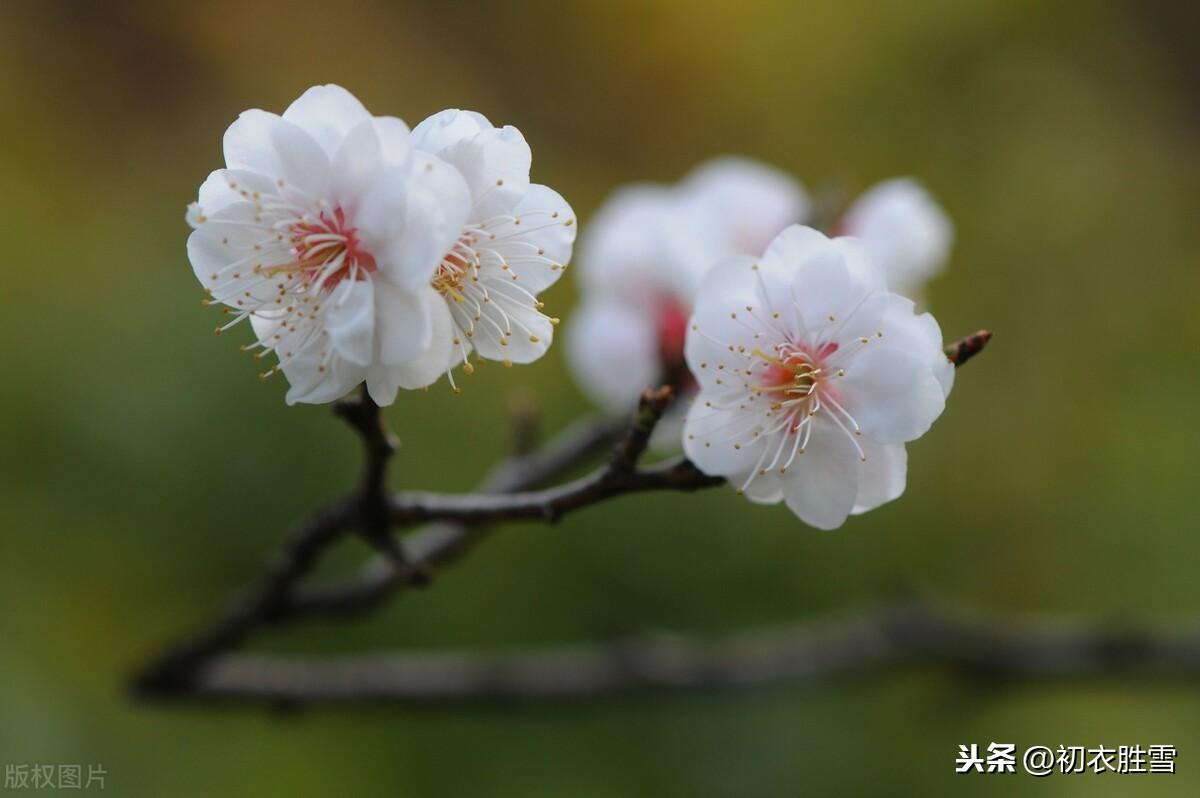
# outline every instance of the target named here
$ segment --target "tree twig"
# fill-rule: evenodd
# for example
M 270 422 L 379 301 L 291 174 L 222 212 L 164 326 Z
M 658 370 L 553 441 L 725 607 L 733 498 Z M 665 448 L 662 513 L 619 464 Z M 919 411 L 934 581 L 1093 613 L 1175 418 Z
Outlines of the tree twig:
M 431 567 L 451 561 L 479 539 L 487 524 L 501 520 L 536 519 L 556 521 L 566 513 L 620 495 L 651 490 L 691 491 L 724 483 L 722 479 L 705 475 L 683 457 L 644 468 L 638 466 L 655 426 L 674 397 L 670 387 L 645 391 L 632 424 L 618 441 L 607 464 L 595 473 L 558 487 L 535 491 L 529 490 L 574 465 L 613 435 L 613 427 L 596 422 L 568 432 L 544 449 L 512 458 L 488 477 L 483 494 L 460 496 L 420 493 L 386 494 L 386 469 L 395 446 L 384 425 L 380 411 L 363 388 L 357 399 L 338 402 L 334 411 L 359 433 L 364 449 L 364 465 L 357 490 L 330 503 L 299 525 L 272 558 L 259 584 L 236 599 L 216 622 L 192 637 L 168 649 L 135 675 L 132 686 L 142 696 L 218 695 L 253 694 L 264 677 L 279 679 L 278 689 L 307 684 L 309 693 L 348 691 L 359 677 L 377 685 L 377 665 L 364 666 L 356 659 L 331 664 L 230 656 L 228 652 L 245 641 L 257 627 L 309 614 L 351 612 L 369 608 L 400 587 L 426 584 Z M 299 582 L 308 574 L 324 549 L 354 528 L 387 556 L 391 562 L 346 585 L 299 589 Z M 991 335 L 983 330 L 947 348 L 947 356 L 959 366 L 985 346 Z M 396 543 L 390 528 L 430 520 L 446 522 L 427 526 L 403 548 Z M 320 687 L 320 680 L 342 675 L 350 681 Z M 384 670 L 394 673 L 397 662 L 389 659 Z

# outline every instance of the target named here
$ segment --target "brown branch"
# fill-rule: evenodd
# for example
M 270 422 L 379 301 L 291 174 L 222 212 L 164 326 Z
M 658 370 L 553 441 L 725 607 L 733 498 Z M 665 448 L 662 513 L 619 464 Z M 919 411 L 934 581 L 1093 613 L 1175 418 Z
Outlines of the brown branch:
M 631 426 L 617 444 L 607 465 L 593 474 L 555 488 L 527 491 L 570 466 L 611 436 L 611 428 L 595 423 L 566 435 L 542 451 L 513 458 L 490 477 L 482 495 L 452 496 L 426 493 L 386 494 L 386 467 L 395 447 L 383 424 L 381 413 L 364 388 L 358 399 L 339 402 L 333 409 L 361 435 L 365 461 L 357 491 L 334 501 L 300 524 L 269 562 L 260 584 L 237 599 L 215 623 L 191 638 L 167 650 L 137 674 L 132 682 L 138 694 L 164 696 L 226 690 L 225 686 L 266 673 L 285 680 L 279 689 L 304 682 L 303 675 L 321 671 L 321 664 L 287 664 L 261 658 L 231 657 L 225 653 L 240 644 L 258 627 L 304 614 L 354 611 L 372 606 L 398 587 L 425 584 L 431 566 L 452 560 L 480 538 L 487 523 L 504 520 L 533 519 L 556 521 L 566 513 L 620 495 L 651 490 L 691 491 L 721 484 L 722 478 L 706 476 L 683 458 L 643 468 L 638 466 L 655 426 L 674 397 L 671 388 L 645 391 Z M 388 557 L 390 563 L 347 585 L 298 590 L 299 581 L 308 574 L 323 550 L 354 528 Z M 981 331 L 946 349 L 954 365 L 960 365 L 984 347 L 991 335 Z M 452 521 L 427 527 L 404 549 L 392 537 L 390 528 L 429 520 Z M 326 689 L 335 692 L 344 688 L 331 683 Z
M 395 446 L 384 426 L 379 408 L 370 398 L 364 387 L 358 399 L 343 400 L 334 405 L 334 412 L 358 432 L 363 443 L 364 461 L 359 487 L 354 493 L 331 502 L 296 527 L 281 547 L 268 561 L 258 585 L 238 596 L 215 622 L 202 631 L 170 648 L 134 676 L 133 685 L 137 692 L 145 694 L 177 691 L 184 688 L 208 660 L 240 644 L 260 625 L 276 622 L 290 613 L 290 598 L 293 588 L 313 568 L 322 551 L 352 529 L 358 529 L 368 539 L 395 559 L 398 572 L 405 573 L 409 581 L 418 581 L 419 571 L 411 568 L 403 561 L 388 530 L 387 499 L 385 490 L 386 468 Z
M 196 697 L 288 704 L 332 703 L 442 704 L 468 702 L 549 702 L 578 700 L 649 691 L 693 691 L 808 682 L 914 667 L 943 667 L 964 675 L 996 678 L 1073 679 L 1125 675 L 1190 679 L 1200 675 L 1200 623 L 1166 629 L 1120 627 L 1092 621 L 1022 620 L 958 612 L 926 604 L 895 604 L 819 621 L 740 634 L 711 642 L 657 634 L 609 644 L 537 649 L 493 655 L 446 652 L 300 659 L 242 654 L 222 659 L 204 672 L 193 689 Z
M 613 444 L 629 424 L 622 419 L 598 418 L 575 422 L 536 452 L 509 458 L 496 467 L 480 486 L 480 493 L 500 493 L 526 491 L 540 486 L 553 477 L 569 472 Z M 397 591 L 409 586 L 409 571 L 397 568 L 385 558 L 375 558 L 368 562 L 359 575 L 347 581 L 327 584 L 299 585 L 289 601 L 288 617 L 355 614 L 376 607 Z M 450 564 L 487 535 L 491 527 L 448 523 L 426 525 L 406 539 L 403 544 L 406 559 L 427 578 L 432 578 L 435 567 Z

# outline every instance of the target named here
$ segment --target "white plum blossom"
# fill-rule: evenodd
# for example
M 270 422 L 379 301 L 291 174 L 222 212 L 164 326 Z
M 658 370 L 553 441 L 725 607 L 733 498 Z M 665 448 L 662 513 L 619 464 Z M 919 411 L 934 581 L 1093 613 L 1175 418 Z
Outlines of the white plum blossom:
M 856 200 L 845 213 L 838 228 L 839 233 L 859 238 L 875 262 L 883 270 L 891 291 L 916 299 L 922 294 L 925 283 L 945 266 L 953 238 L 953 225 L 949 218 L 925 188 L 912 178 L 894 178 L 874 185 Z
M 548 187 L 530 182 L 531 150 L 519 130 L 510 126 L 496 128 L 480 113 L 451 109 L 433 115 L 414 127 L 411 140 L 416 151 L 430 154 L 458 169 L 470 191 L 470 210 L 453 243 L 440 260 L 431 285 L 444 300 L 454 324 L 455 362 L 463 362 L 466 373 L 474 371 L 467 359 L 472 350 L 483 358 L 506 363 L 529 363 L 543 355 L 551 343 L 556 319 L 542 313 L 538 294 L 557 281 L 571 256 L 576 230 L 574 214 L 564 199 Z
M 687 338 L 686 359 L 701 388 L 688 413 L 683 440 L 686 455 L 705 473 L 726 477 L 743 495 L 758 503 L 784 502 L 806 523 L 825 530 L 839 527 L 850 513 L 861 513 L 900 496 L 906 480 L 906 443 L 923 435 L 942 411 L 953 382 L 954 369 L 943 352 L 941 330 L 930 314 L 916 315 L 912 301 L 887 290 L 883 276 L 860 243 L 850 238 L 831 239 L 808 227 L 792 226 L 782 232 L 759 258 L 735 257 L 713 268 L 701 284 Z
M 279 361 L 266 374 L 281 370 L 290 384 L 286 401 L 315 403 L 335 400 L 364 380 L 376 403 L 391 404 L 399 388 L 420 388 L 433 382 L 453 365 L 453 323 L 442 297 L 431 283 L 447 252 L 457 245 L 472 207 L 470 187 L 458 170 L 432 155 L 412 150 L 409 128 L 397 118 L 372 116 L 346 89 L 330 85 L 310 88 L 280 115 L 258 110 L 244 111 L 223 136 L 226 168 L 214 171 L 200 187 L 198 201 L 189 207 L 188 220 L 195 228 L 188 241 L 188 255 L 196 275 L 214 302 L 224 304 L 233 318 L 223 329 L 249 318 L 258 340 L 248 347 L 262 356 L 273 352 Z
M 619 189 L 605 203 L 586 228 L 578 261 L 583 300 L 568 323 L 567 359 L 579 384 L 599 405 L 612 412 L 627 412 L 644 388 L 668 381 L 687 391 L 693 384 L 683 359 L 684 342 L 696 288 L 711 264 L 734 254 L 760 254 L 776 233 L 808 214 L 808 199 L 802 187 L 783 173 L 749 159 L 723 156 L 701 165 L 676 185 L 640 184 Z M 667 418 L 656 434 L 656 445 L 671 437 L 678 446 L 679 419 Z

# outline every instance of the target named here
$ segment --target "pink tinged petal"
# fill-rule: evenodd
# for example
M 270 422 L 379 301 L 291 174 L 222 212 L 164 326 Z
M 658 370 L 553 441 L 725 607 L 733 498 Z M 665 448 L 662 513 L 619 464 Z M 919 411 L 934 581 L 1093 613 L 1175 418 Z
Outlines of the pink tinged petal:
M 392 365 L 404 363 L 422 357 L 434 343 L 434 317 L 439 305 L 445 305 L 440 296 L 428 284 L 413 292 L 381 280 L 377 280 L 375 290 L 376 315 L 379 343 L 379 359 L 384 364 Z
M 558 193 L 540 184 L 532 184 L 512 210 L 513 219 L 490 224 L 475 246 L 480 253 L 484 267 L 501 271 L 504 279 L 513 279 L 523 289 L 535 295 L 558 280 L 570 259 L 577 226 L 572 209 Z
M 443 258 L 462 235 L 470 208 L 470 195 L 465 181 L 453 167 L 432 156 L 416 152 L 411 174 L 395 169 L 384 170 L 368 192 L 355 219 L 362 241 L 388 279 L 412 292 L 428 285 Z
M 854 507 L 858 491 L 858 474 L 861 463 L 857 451 L 839 430 L 830 423 L 820 421 L 816 425 L 805 452 L 794 459 L 786 474 L 784 489 L 787 506 L 803 521 L 816 528 L 826 530 L 836 529 L 842 525 Z
M 428 304 L 431 332 L 429 346 L 414 358 L 403 363 L 393 364 L 378 362 L 367 371 L 367 382 L 368 390 L 375 401 L 381 405 L 387 405 L 394 401 L 398 389 L 416 389 L 425 387 L 435 382 L 459 362 L 460 352 L 452 343 L 454 331 L 449 312 L 441 298 L 434 293 L 435 299 Z
M 340 86 L 330 84 L 310 87 L 284 111 L 282 118 L 298 126 L 310 135 L 324 150 L 328 156 L 333 157 L 350 131 L 363 122 L 370 119 L 370 115 L 357 98 Z
M 298 126 L 275 115 L 259 110 L 251 110 L 242 113 L 227 130 L 224 137 L 224 149 L 227 166 L 232 169 L 242 169 L 254 172 L 274 180 L 281 180 L 316 200 L 325 195 L 330 175 L 330 161 L 324 150 L 311 136 Z
M 634 406 L 640 393 L 660 379 L 656 334 L 653 326 L 647 318 L 618 300 L 599 299 L 586 302 L 573 312 L 568 323 L 566 342 L 568 364 L 577 382 L 594 401 L 614 412 L 625 412 Z
M 867 344 L 845 368 L 845 375 L 835 382 L 838 400 L 860 426 L 864 435 L 882 443 L 900 443 L 916 439 L 926 432 L 945 407 L 945 395 L 926 358 L 886 345 L 886 337 L 880 342 Z
M 370 365 L 374 347 L 375 325 L 375 304 L 373 282 L 369 278 L 340 284 L 334 288 L 332 296 L 327 300 L 324 315 L 324 324 L 334 347 L 341 356 L 354 365 L 365 366 Z
M 869 440 L 860 440 L 867 461 L 860 463 L 858 471 L 858 491 L 851 514 L 860 514 L 894 500 L 903 494 L 906 486 L 907 454 L 903 444 L 881 445 Z
M 493 129 L 493 125 L 480 113 L 455 109 L 447 109 L 430 116 L 417 125 L 412 132 L 412 143 L 416 149 L 436 155 L 445 149 L 474 136 L 482 131 Z

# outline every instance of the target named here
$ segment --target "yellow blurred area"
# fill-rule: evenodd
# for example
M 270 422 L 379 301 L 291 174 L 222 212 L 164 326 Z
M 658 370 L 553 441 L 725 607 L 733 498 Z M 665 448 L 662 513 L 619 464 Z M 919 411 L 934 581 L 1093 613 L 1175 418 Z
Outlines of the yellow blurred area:
M 521 128 L 534 150 L 534 175 L 572 202 L 583 226 L 611 189 L 631 180 L 674 180 L 711 155 L 740 152 L 793 172 L 813 191 L 918 175 L 953 217 L 958 232 L 950 269 L 931 287 L 929 302 L 949 339 L 986 326 L 997 333 L 990 349 L 961 372 L 945 417 L 911 449 L 907 495 L 828 534 L 802 527 L 785 508 L 750 507 L 728 491 L 621 499 L 552 527 L 509 527 L 437 583 L 360 625 L 309 627 L 264 641 L 271 650 L 336 652 L 431 646 L 486 647 L 593 639 L 658 627 L 714 635 L 917 591 L 1010 611 L 1083 611 L 1121 620 L 1200 609 L 1197 475 L 1200 255 L 1200 16 L 1192 3 L 1010 0 L 885 2 L 307 2 L 101 3 L 13 0 L 0 5 L 0 334 L 4 343 L 0 428 L 0 763 L 103 763 L 114 795 L 790 795 L 1195 795 L 1200 787 L 1200 699 L 1193 685 L 977 683 L 934 671 L 762 692 L 637 700 L 553 710 L 318 712 L 295 715 L 136 706 L 122 691 L 127 670 L 161 641 L 198 622 L 252 575 L 288 523 L 353 479 L 355 441 L 320 407 L 285 408 L 280 378 L 262 382 L 238 347 L 250 333 L 211 336 L 220 315 L 204 307 L 184 252 L 184 207 L 221 157 L 221 133 L 242 109 L 281 110 L 310 84 L 342 83 L 373 111 L 415 122 L 444 107 L 471 108 Z M 535 391 L 550 431 L 588 409 L 555 348 L 528 368 L 481 367 L 456 397 L 444 386 L 402 396 L 387 416 L 402 440 L 395 486 L 464 491 L 507 449 L 506 395 Z M 1050 745 L 1176 744 L 1176 776 L 953 776 L 958 744 L 993 741 Z M 554 314 L 569 318 L 577 294 L 569 274 L 543 297 Z M 340 563 L 349 569 L 364 552 L 348 544 Z

